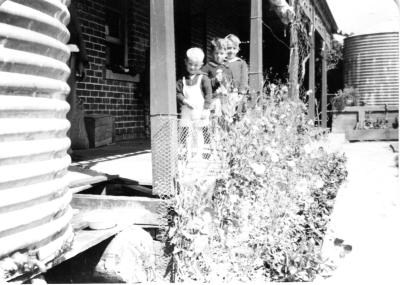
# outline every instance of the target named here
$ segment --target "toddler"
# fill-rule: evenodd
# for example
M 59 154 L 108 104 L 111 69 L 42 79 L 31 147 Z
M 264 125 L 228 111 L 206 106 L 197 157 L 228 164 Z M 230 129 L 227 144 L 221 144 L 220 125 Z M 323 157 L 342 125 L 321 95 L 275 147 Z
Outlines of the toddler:
M 192 155 L 201 155 L 204 145 L 203 130 L 208 124 L 210 103 L 211 105 L 212 89 L 210 80 L 205 73 L 201 71 L 201 67 L 203 66 L 204 54 L 200 48 L 191 48 L 187 50 L 185 62 L 186 66 L 186 73 L 182 79 L 178 80 L 177 85 L 177 99 L 181 106 L 181 122 L 182 130 L 187 136 L 187 147 Z
M 206 73 L 210 79 L 213 93 L 213 97 L 211 109 L 214 111 L 214 115 L 221 116 L 221 102 L 222 96 L 226 96 L 230 90 L 231 83 L 233 78 L 232 72 L 226 64 L 225 62 L 227 54 L 226 53 L 227 44 L 225 39 L 219 38 L 214 38 L 211 42 L 212 46 L 213 54 L 212 52 L 213 58 L 201 69 Z
M 241 42 L 238 37 L 232 34 L 230 34 L 224 38 L 227 40 L 227 57 L 226 61 L 227 65 L 231 70 L 233 75 L 234 85 L 238 90 L 239 94 L 246 94 L 248 90 L 248 67 L 246 62 L 237 56 L 237 54 L 240 50 L 239 46 Z

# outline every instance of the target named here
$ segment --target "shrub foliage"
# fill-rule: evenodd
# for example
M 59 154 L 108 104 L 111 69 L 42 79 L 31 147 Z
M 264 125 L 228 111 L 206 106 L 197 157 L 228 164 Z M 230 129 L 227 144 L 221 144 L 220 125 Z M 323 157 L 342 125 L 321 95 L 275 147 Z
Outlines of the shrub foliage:
M 307 121 L 305 105 L 299 100 L 288 98 L 285 86 L 268 88 L 269 92 L 252 105 L 247 104 L 246 109 L 233 124 L 224 124 L 221 120 L 211 128 L 211 133 L 218 150 L 218 171 L 210 175 L 196 175 L 179 177 L 175 195 L 170 201 L 172 217 L 169 226 L 166 248 L 171 258 L 169 272 L 175 281 L 225 282 L 262 280 L 267 281 L 310 281 L 326 269 L 325 263 L 321 258 L 321 247 L 338 188 L 347 176 L 344 154 L 330 153 L 323 147 L 324 131 Z

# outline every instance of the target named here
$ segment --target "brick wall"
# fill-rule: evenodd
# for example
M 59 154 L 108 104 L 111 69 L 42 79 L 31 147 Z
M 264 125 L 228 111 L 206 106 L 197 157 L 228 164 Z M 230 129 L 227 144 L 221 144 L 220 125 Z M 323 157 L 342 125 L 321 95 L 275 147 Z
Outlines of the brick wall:
M 111 114 L 115 119 L 116 140 L 140 138 L 144 136 L 144 111 L 141 83 L 106 79 L 105 56 L 105 15 L 104 8 L 105 2 L 110 0 L 75 0 L 85 44 L 89 58 L 89 64 L 85 78 L 77 83 L 77 94 L 82 99 L 84 109 L 88 114 L 95 113 Z M 232 2 L 225 0 L 214 1 L 202 0 L 192 0 L 189 5 L 190 15 L 181 24 L 185 25 L 187 20 L 190 27 L 184 31 L 190 32 L 190 46 L 197 46 L 203 48 L 209 57 L 211 56 L 210 47 L 210 39 L 217 36 L 222 37 L 230 33 L 240 34 L 240 30 L 244 25 L 235 15 L 236 13 L 226 13 L 226 10 L 234 9 L 243 11 L 243 7 L 233 7 Z M 148 58 L 146 56 L 149 47 L 150 27 L 149 15 L 150 9 L 148 0 L 129 0 L 128 15 L 128 63 L 130 69 L 139 74 L 143 73 Z M 184 48 L 179 48 L 179 39 L 177 39 L 177 50 L 183 54 L 177 55 L 177 65 L 182 65 L 184 58 Z M 176 0 L 174 5 L 182 5 L 184 0 Z M 249 8 L 246 3 L 245 10 Z M 247 15 L 245 21 L 248 22 Z
M 116 140 L 139 138 L 144 136 L 144 109 L 138 82 L 134 82 L 106 79 L 105 56 L 105 19 L 104 6 L 105 0 L 76 0 L 75 2 L 81 23 L 81 27 L 89 59 L 89 68 L 87 69 L 85 78 L 77 83 L 77 94 L 83 101 L 84 110 L 89 114 L 94 113 L 100 113 L 112 115 L 115 119 L 115 130 Z M 134 70 L 135 73 L 142 73 L 144 69 L 146 58 L 146 50 L 149 45 L 149 1 L 145 0 L 129 0 L 128 19 L 128 58 L 129 68 Z

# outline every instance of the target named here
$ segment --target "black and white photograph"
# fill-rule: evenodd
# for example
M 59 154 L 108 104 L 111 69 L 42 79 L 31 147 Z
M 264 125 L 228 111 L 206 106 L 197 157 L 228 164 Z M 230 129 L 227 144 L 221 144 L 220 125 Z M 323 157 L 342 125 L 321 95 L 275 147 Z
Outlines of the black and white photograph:
M 400 0 L 0 0 L 0 284 L 221 284 L 266 284 L 310 282 L 314 284 L 395 284 L 398 280 L 400 245 L 399 115 L 400 75 Z

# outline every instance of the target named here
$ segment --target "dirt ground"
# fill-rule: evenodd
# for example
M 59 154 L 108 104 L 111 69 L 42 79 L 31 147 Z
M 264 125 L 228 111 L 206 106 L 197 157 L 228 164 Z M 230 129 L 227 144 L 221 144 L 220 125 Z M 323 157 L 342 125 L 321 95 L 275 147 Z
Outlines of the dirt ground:
M 328 234 L 329 238 L 324 245 L 324 255 L 335 258 L 338 268 L 328 280 L 335 284 L 363 284 L 363 282 L 378 284 L 387 284 L 382 282 L 395 282 L 398 278 L 400 247 L 400 197 L 399 174 L 398 169 L 395 165 L 395 155 L 390 146 L 391 142 L 360 142 L 356 143 L 343 143 L 342 148 L 348 158 L 347 168 L 349 173 L 347 182 L 341 187 L 336 201 Z M 342 246 L 334 246 L 333 242 L 335 238 L 343 239 L 343 245 L 350 245 L 347 255 Z

